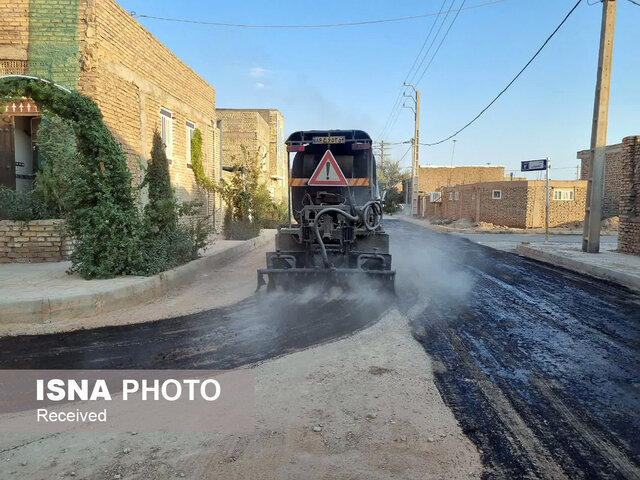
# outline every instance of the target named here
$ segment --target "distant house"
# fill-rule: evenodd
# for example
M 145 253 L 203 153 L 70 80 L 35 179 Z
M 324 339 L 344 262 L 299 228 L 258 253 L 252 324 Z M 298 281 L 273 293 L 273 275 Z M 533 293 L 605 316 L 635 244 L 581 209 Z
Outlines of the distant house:
M 141 180 L 139 162 L 148 160 L 155 129 L 161 133 L 170 162 L 170 175 L 178 196 L 181 200 L 199 200 L 203 202 L 203 213 L 212 214 L 221 207 L 220 199 L 197 187 L 191 166 L 190 140 L 196 128 L 202 130 L 205 173 L 216 182 L 221 176 L 220 126 L 216 117 L 214 88 L 178 58 L 113 0 L 58 0 L 54 2 L 39 0 L 14 0 L 2 3 L 2 21 L 0 25 L 0 75 L 23 74 L 46 78 L 72 90 L 76 89 L 92 98 L 101 109 L 105 122 L 122 146 L 135 184 Z M 38 130 L 40 111 L 26 98 L 23 102 L 0 106 L 0 184 L 16 189 L 29 189 L 40 162 L 33 144 Z
M 452 220 L 467 218 L 477 222 L 485 222 L 515 228 L 537 228 L 545 226 L 546 204 L 546 181 L 518 180 L 513 181 L 503 180 L 442 187 L 436 194 L 424 195 L 419 198 L 420 216 L 446 218 Z M 556 226 L 583 220 L 586 200 L 586 181 L 579 180 L 567 181 L 553 179 L 550 183 L 550 226 Z
M 287 154 L 284 142 L 284 117 L 278 109 L 223 109 L 217 108 L 217 118 L 221 120 L 223 144 L 223 157 L 225 166 L 231 166 L 235 162 L 243 160 L 244 155 L 250 155 L 255 161 L 262 173 L 261 177 L 263 182 L 267 187 L 273 200 L 277 202 L 288 202 L 287 167 Z

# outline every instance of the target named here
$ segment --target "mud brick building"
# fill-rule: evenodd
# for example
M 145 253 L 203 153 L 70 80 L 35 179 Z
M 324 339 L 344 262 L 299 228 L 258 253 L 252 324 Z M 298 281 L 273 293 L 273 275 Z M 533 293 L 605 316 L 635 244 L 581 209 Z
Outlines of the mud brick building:
M 420 215 L 426 217 L 439 217 L 455 220 L 465 218 L 471 219 L 476 222 L 486 222 L 516 228 L 537 228 L 545 226 L 546 192 L 546 182 L 522 180 L 504 181 L 484 182 L 441 188 L 436 195 L 421 195 L 419 203 Z M 550 184 L 550 227 L 583 220 L 586 198 L 586 181 L 568 181 L 552 180 Z
M 505 179 L 505 170 L 503 166 L 420 166 L 419 171 L 419 191 L 424 192 L 432 192 L 436 191 L 442 187 L 449 186 L 491 181 L 500 181 Z
M 603 214 L 603 218 L 607 218 L 619 215 L 619 209 L 620 197 L 623 185 L 622 167 L 623 163 L 623 143 L 606 146 L 605 183 Z M 577 157 L 581 162 L 581 180 L 588 180 L 589 176 L 589 162 L 591 155 L 590 149 L 577 152 Z
M 622 252 L 640 255 L 640 135 L 623 138 L 622 147 L 620 176 L 621 190 L 619 207 L 620 213 L 620 218 L 618 242 L 618 249 Z
M 284 142 L 284 119 L 281 113 L 275 109 L 217 109 L 217 118 L 221 121 L 222 129 L 224 166 L 233 166 L 235 162 L 244 161 L 245 154 L 255 161 L 262 173 L 262 180 L 269 190 L 275 202 L 287 202 L 288 197 L 287 174 L 287 155 Z
M 203 214 L 213 214 L 220 209 L 220 199 L 206 193 L 197 186 L 190 164 L 190 139 L 195 129 L 202 130 L 205 173 L 214 181 L 219 181 L 221 173 L 220 126 L 216 118 L 214 89 L 145 29 L 113 0 L 0 0 L 0 74 L 26 74 L 46 78 L 70 89 L 76 89 L 92 98 L 100 107 L 107 125 L 117 138 L 126 154 L 134 183 L 141 181 L 140 159 L 144 164 L 149 157 L 154 130 L 160 132 L 166 145 L 172 182 L 180 200 L 198 200 L 204 203 Z M 32 178 L 37 168 L 31 146 L 37 131 L 39 112 L 12 112 L 12 106 L 3 106 L 4 114 L 0 123 L 0 162 L 4 170 L 9 166 L 12 173 L 0 178 L 2 184 L 16 188 L 16 174 Z M 13 172 L 14 165 L 21 165 L 25 172 Z

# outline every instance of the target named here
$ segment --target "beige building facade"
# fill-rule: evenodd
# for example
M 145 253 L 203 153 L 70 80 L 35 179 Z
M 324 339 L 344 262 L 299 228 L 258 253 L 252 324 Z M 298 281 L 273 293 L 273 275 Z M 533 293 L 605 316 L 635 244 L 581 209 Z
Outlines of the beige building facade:
M 476 222 L 485 222 L 515 228 L 535 228 L 544 227 L 546 211 L 546 182 L 524 180 L 504 181 L 484 182 L 446 187 L 431 195 L 421 195 L 419 203 L 419 215 L 427 218 L 438 217 L 454 220 L 465 218 L 471 219 Z M 557 226 L 583 220 L 586 198 L 586 181 L 577 180 L 573 181 L 551 180 L 550 185 L 550 226 Z
M 46 78 L 72 90 L 77 90 L 93 99 L 101 109 L 105 122 L 123 148 L 135 185 L 142 180 L 140 165 L 149 159 L 154 131 L 161 132 L 170 162 L 171 179 L 180 200 L 196 200 L 203 203 L 202 213 L 221 217 L 221 202 L 217 195 L 208 194 L 196 184 L 190 161 L 190 140 L 196 128 L 202 132 L 205 173 L 216 182 L 221 178 L 220 128 L 216 117 L 214 88 L 178 58 L 113 0 L 0 0 L 0 10 L 4 19 L 0 24 L 0 75 L 23 74 Z M 37 133 L 38 112 L 33 115 L 15 115 L 10 106 L 4 106 L 0 143 L 0 162 L 9 163 L 11 154 L 18 163 L 16 145 L 28 142 L 15 136 L 22 126 L 28 124 L 31 138 Z M 37 158 L 29 166 L 31 176 L 37 170 Z M 7 183 L 12 179 L 0 179 Z
M 223 147 L 223 160 L 224 166 L 232 166 L 236 163 L 244 161 L 246 156 L 255 161 L 261 173 L 262 182 L 266 185 L 275 203 L 286 203 L 288 199 L 287 170 L 287 155 L 284 134 L 284 117 L 277 109 L 217 109 L 216 113 L 222 127 Z

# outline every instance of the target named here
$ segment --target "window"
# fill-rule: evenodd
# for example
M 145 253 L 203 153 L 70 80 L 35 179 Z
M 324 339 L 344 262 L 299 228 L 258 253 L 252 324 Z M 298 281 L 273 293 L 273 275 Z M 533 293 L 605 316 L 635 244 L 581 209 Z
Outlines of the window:
M 440 203 L 441 201 L 441 192 L 430 192 L 430 202 L 433 203 Z
M 165 152 L 169 161 L 169 165 L 172 165 L 173 149 L 172 112 L 164 108 L 161 108 L 160 114 L 161 118 L 161 137 L 165 148 Z
M 186 164 L 187 168 L 192 169 L 191 158 L 191 141 L 193 137 L 195 129 L 195 123 L 187 120 L 186 123 Z
M 501 190 L 492 190 L 492 199 L 500 199 L 502 198 L 502 194 Z
M 454 195 L 454 198 L 457 202 L 459 199 L 459 193 L 457 190 Z
M 449 200 L 453 200 L 453 192 L 449 192 Z
M 573 201 L 574 199 L 574 190 L 572 189 L 554 189 L 553 192 L 553 199 L 559 201 Z

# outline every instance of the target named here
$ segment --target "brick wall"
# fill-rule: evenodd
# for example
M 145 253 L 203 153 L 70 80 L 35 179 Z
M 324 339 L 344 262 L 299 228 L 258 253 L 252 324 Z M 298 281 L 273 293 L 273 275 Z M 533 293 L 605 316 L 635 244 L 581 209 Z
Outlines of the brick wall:
M 425 217 L 437 216 L 454 220 L 464 218 L 516 228 L 539 228 L 545 225 L 546 199 L 546 181 L 531 181 L 515 180 L 513 181 L 485 182 L 441 188 L 442 198 L 440 203 L 425 202 Z M 551 181 L 550 190 L 550 227 L 583 220 L 586 196 L 586 181 Z M 553 189 L 574 190 L 574 200 L 553 200 Z M 502 193 L 500 199 L 493 198 L 493 190 L 498 190 Z
M 491 181 L 499 181 L 504 180 L 504 166 L 456 166 L 452 167 L 440 166 L 421 166 L 419 170 L 419 191 L 426 192 L 431 192 L 438 191 L 441 187 Z
M 34 263 L 60 261 L 68 259 L 72 249 L 72 242 L 65 234 L 65 220 L 37 220 L 29 222 L 2 220 L 0 224 L 0 263 Z
M 29 32 L 29 21 L 28 17 L 29 7 L 29 0 L 0 0 L 0 11 L 2 14 L 2 21 L 0 21 L 0 75 L 15 73 L 26 74 L 26 66 Z
M 236 162 L 244 160 L 243 148 L 261 170 L 261 181 L 272 191 L 275 202 L 287 202 L 288 192 L 286 164 L 287 160 L 283 134 L 284 128 L 284 120 L 281 113 L 274 109 L 217 109 L 217 117 L 223 121 L 223 161 L 226 166 L 231 166 Z
M 145 29 L 113 0 L 84 0 L 81 9 L 81 24 L 85 25 L 80 50 L 82 67 L 79 76 L 79 89 L 94 99 L 101 109 L 105 122 L 116 136 L 126 153 L 135 184 L 141 180 L 138 160 L 148 161 L 154 132 L 160 129 L 160 109 L 165 108 L 172 112 L 173 151 L 170 170 L 172 183 L 180 200 L 198 200 L 204 204 L 203 213 L 212 213 L 206 192 L 197 186 L 192 170 L 186 165 L 191 162 L 187 155 L 187 119 L 202 131 L 205 173 L 214 180 L 219 180 L 219 159 L 214 145 L 215 131 L 215 90 Z
M 623 144 L 615 144 L 606 147 L 605 182 L 605 186 L 603 212 L 603 218 L 607 218 L 619 215 L 619 207 L 620 197 L 622 190 L 622 170 L 623 148 Z M 589 176 L 589 163 L 591 155 L 590 149 L 577 152 L 577 158 L 581 160 L 581 180 L 588 180 Z
M 640 136 L 632 136 L 623 139 L 621 161 L 621 177 L 620 218 L 618 242 L 618 249 L 622 252 L 638 255 L 640 255 Z
M 585 213 L 587 182 L 582 180 L 578 181 L 566 181 L 552 180 L 550 183 L 550 218 L 549 223 L 551 227 L 557 226 L 573 222 L 583 221 Z M 545 223 L 546 191 L 546 181 L 528 181 L 527 228 L 534 228 L 544 227 Z M 574 201 L 560 200 L 554 200 L 554 189 L 574 190 Z
M 105 122 L 124 149 L 135 185 L 141 180 L 140 161 L 145 162 L 149 159 L 154 131 L 160 127 L 160 108 L 164 107 L 173 113 L 173 155 L 170 175 L 179 200 L 199 200 L 206 204 L 202 213 L 220 212 L 221 200 L 219 195 L 208 195 L 197 186 L 193 172 L 188 168 L 186 120 L 193 121 L 202 132 L 205 173 L 214 181 L 220 180 L 220 160 L 216 141 L 215 90 L 144 28 L 113 0 L 0 0 L 3 19 L 0 23 L 0 71 L 7 73 L 24 73 L 27 62 L 29 72 L 41 75 L 80 91 L 93 99 L 101 109 Z

